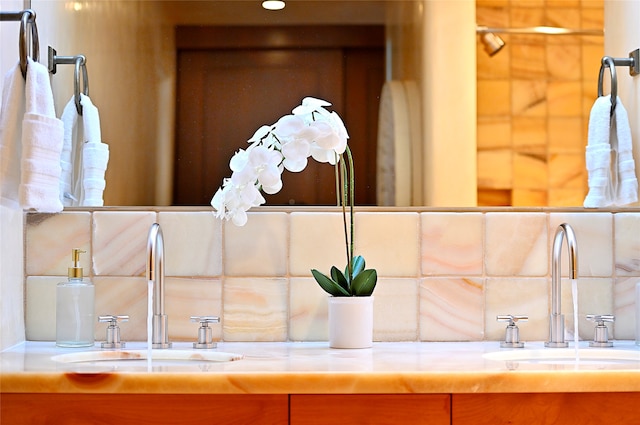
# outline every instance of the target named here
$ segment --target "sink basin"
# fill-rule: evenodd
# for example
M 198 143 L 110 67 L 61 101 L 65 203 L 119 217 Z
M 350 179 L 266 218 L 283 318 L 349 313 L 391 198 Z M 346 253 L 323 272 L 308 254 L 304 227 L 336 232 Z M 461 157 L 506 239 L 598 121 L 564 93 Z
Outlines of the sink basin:
M 152 350 L 152 357 L 151 362 L 147 362 L 147 350 L 141 350 L 87 351 L 61 354 L 52 357 L 52 360 L 62 363 L 75 364 L 99 364 L 105 366 L 111 365 L 122 366 L 143 366 L 149 363 L 154 366 L 167 365 L 174 365 L 182 363 L 190 364 L 220 362 L 228 362 L 242 359 L 243 355 L 238 354 L 214 351 L 207 351 L 159 349 Z
M 498 361 L 528 363 L 553 364 L 574 364 L 578 363 L 603 364 L 630 363 L 640 363 L 640 350 L 634 350 L 607 348 L 603 349 L 599 348 L 582 348 L 576 351 L 574 348 L 547 348 L 545 349 L 518 349 L 490 352 L 483 355 L 485 359 Z

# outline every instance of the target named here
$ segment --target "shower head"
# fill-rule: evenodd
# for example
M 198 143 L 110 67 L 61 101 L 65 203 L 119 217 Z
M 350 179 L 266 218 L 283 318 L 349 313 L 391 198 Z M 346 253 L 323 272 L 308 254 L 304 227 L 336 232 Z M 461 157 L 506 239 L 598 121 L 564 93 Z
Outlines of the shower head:
M 503 39 L 497 35 L 491 32 L 483 32 L 480 36 L 481 41 L 483 45 L 485 51 L 489 56 L 493 56 L 499 52 L 505 45 L 505 43 Z

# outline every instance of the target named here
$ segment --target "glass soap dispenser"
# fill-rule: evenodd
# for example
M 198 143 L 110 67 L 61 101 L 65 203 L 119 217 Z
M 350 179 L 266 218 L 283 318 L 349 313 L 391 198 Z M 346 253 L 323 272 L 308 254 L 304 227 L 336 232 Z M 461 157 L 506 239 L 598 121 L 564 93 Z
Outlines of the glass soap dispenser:
M 80 254 L 86 252 L 75 248 L 72 251 L 72 267 L 68 267 L 68 281 L 58 283 L 56 291 L 56 345 L 60 347 L 89 347 L 94 345 L 94 286 L 91 281 L 83 279 L 83 270 L 80 264 Z

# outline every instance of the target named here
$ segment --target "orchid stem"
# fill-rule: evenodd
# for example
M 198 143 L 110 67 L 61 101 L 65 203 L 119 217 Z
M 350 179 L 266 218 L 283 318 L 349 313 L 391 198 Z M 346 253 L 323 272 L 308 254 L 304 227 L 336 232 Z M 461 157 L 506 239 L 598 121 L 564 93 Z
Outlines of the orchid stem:
M 344 159 L 344 155 L 339 156 L 341 159 L 337 165 L 341 168 L 339 168 L 339 188 L 340 204 L 342 207 L 343 223 L 345 239 L 345 244 L 347 259 L 347 270 L 349 283 L 351 280 L 352 276 L 351 253 L 349 247 L 349 243 L 347 222 L 346 213 L 347 195 L 345 189 L 347 189 L 347 181 L 345 175 L 347 172 L 345 163 Z
M 336 160 L 334 170 L 335 168 L 335 173 L 336 195 L 336 205 L 338 206 L 342 205 L 342 196 L 341 198 L 342 191 L 340 190 L 341 186 L 341 171 L 342 156 L 340 156 L 336 152 L 335 156 Z
M 354 189 L 355 183 L 353 157 L 349 148 L 347 145 L 345 152 L 346 151 L 348 162 L 348 181 L 345 182 L 345 186 L 344 197 L 346 198 L 348 189 L 350 216 L 350 236 L 348 239 L 348 246 L 347 250 L 348 260 L 348 271 L 351 282 L 353 278 L 353 265 L 354 243 L 354 210 L 353 212 L 354 204 Z M 344 218 L 345 228 L 345 240 L 347 240 L 346 217 Z M 343 217 L 345 214 L 345 209 L 343 203 Z M 346 164 L 342 165 L 346 173 Z

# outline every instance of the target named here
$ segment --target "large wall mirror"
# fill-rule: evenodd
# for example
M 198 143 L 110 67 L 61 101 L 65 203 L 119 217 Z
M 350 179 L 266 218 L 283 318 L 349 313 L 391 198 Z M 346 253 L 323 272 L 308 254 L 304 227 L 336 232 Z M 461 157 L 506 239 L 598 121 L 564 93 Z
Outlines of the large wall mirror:
M 65 1 L 31 0 L 31 7 L 37 11 L 42 43 L 52 45 L 61 55 L 84 54 L 87 58 L 91 98 L 100 111 L 104 143 L 110 144 L 111 158 L 107 175 L 105 206 L 206 205 L 228 171 L 229 155 L 240 148 L 260 125 L 274 122 L 305 95 L 326 96 L 344 118 L 357 150 L 358 204 L 381 205 L 377 175 L 381 167 L 377 155 L 378 136 L 396 133 L 401 125 L 405 136 L 432 147 L 449 143 L 446 136 L 434 136 L 423 113 L 434 105 L 425 101 L 438 83 L 450 86 L 452 94 L 461 84 L 425 78 L 434 64 L 432 54 L 441 50 L 456 52 L 455 38 L 438 34 L 429 41 L 425 15 L 432 9 L 452 7 L 451 3 L 469 3 L 474 10 L 469 25 L 454 30 L 472 39 L 471 49 L 459 53 L 472 76 L 474 115 L 458 121 L 458 127 L 472 127 L 473 166 L 459 171 L 472 173 L 475 205 L 554 206 L 581 206 L 587 189 L 584 155 L 589 108 L 596 95 L 597 73 L 603 45 L 603 36 L 503 35 L 508 45 L 493 57 L 486 54 L 476 35 L 476 24 L 511 28 L 547 25 L 571 28 L 603 28 L 602 2 L 554 2 L 546 6 L 508 2 L 397 1 L 337 1 L 287 0 L 285 9 L 276 12 L 263 10 L 259 1 L 155 1 L 111 0 Z M 333 204 L 332 169 L 326 164 L 285 180 L 285 187 L 297 187 L 298 194 L 267 198 L 268 205 Z M 72 69 L 61 69 L 52 79 L 57 108 L 62 108 L 73 91 Z M 407 155 L 413 173 L 405 178 L 421 180 L 425 174 L 423 156 Z M 390 79 L 404 86 L 402 102 L 389 86 L 381 96 Z M 442 187 L 451 184 L 452 178 L 428 177 Z M 392 120 L 400 105 L 406 120 L 402 123 Z M 232 141 L 223 148 L 205 141 L 211 139 Z M 404 205 L 430 205 L 417 196 Z M 462 68 L 451 62 L 450 70 Z M 238 77 L 249 76 L 246 84 Z

